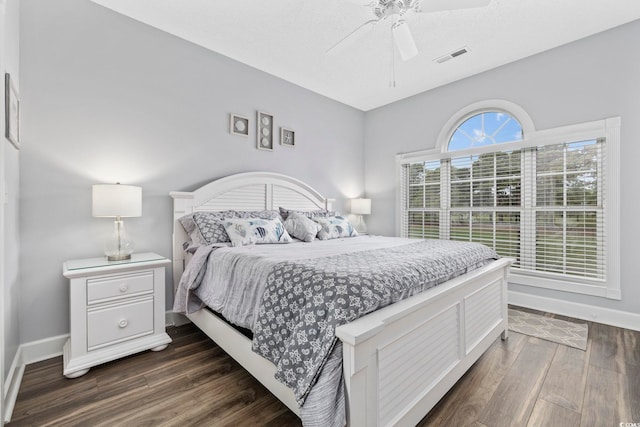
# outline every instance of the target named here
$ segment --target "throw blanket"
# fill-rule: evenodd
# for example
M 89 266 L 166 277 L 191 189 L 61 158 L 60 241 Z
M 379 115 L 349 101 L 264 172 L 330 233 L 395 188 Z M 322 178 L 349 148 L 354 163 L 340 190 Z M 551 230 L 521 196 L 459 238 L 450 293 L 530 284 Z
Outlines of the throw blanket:
M 254 325 L 253 351 L 273 362 L 277 367 L 276 378 L 294 391 L 298 403 L 302 406 L 336 343 L 335 329 L 377 309 L 437 285 L 486 264 L 499 256 L 494 251 L 481 244 L 440 240 L 427 240 L 401 246 L 313 259 L 282 262 L 275 265 L 269 274 L 256 321 Z

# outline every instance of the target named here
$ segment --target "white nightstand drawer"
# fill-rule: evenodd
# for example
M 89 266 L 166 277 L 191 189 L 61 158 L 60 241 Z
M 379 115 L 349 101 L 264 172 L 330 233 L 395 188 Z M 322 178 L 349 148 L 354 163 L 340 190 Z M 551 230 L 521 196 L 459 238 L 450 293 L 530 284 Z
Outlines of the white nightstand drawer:
M 150 293 L 153 292 L 154 278 L 152 269 L 147 271 L 90 279 L 87 280 L 87 299 L 89 304 L 111 299 L 116 299 L 146 292 Z
M 116 344 L 118 342 L 154 333 L 154 325 L 153 298 L 149 297 L 124 304 L 115 305 L 111 305 L 101 308 L 87 311 L 87 345 L 89 351 L 108 345 Z

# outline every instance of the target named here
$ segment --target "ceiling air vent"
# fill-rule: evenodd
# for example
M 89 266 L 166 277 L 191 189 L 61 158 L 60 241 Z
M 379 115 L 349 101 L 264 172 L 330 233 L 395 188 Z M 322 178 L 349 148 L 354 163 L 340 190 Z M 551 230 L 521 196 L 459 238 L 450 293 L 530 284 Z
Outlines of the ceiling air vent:
M 434 59 L 434 62 L 439 63 L 443 63 L 449 60 L 457 57 L 469 52 L 469 51 L 468 47 L 463 47 L 459 49 L 458 49 L 440 57 Z

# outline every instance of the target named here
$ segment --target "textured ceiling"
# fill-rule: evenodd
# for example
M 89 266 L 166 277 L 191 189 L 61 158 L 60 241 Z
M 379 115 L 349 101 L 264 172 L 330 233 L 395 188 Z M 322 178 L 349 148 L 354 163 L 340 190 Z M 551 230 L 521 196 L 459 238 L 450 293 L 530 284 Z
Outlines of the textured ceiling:
M 407 97 L 623 24 L 640 18 L 640 0 L 492 0 L 488 6 L 482 8 L 415 14 L 406 17 L 420 54 L 407 62 L 402 62 L 392 44 L 390 18 L 374 27 L 371 31 L 338 54 L 327 55 L 326 50 L 373 16 L 370 8 L 363 6 L 368 0 L 91 0 L 97 3 L 142 22 L 325 96 L 366 111 Z M 462 47 L 467 47 L 470 52 L 439 65 L 433 60 Z M 392 80 L 396 82 L 395 87 L 389 87 Z

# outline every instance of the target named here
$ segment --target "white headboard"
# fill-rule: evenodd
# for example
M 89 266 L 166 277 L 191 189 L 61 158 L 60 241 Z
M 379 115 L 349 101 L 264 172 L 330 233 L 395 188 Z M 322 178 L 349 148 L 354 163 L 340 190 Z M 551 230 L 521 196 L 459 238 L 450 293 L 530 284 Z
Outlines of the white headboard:
M 178 284 L 185 266 L 185 253 L 183 249 L 183 244 L 188 238 L 178 219 L 187 214 L 199 211 L 245 210 L 276 210 L 281 206 L 288 209 L 301 210 L 312 210 L 322 208 L 331 209 L 332 199 L 327 199 L 310 186 L 299 180 L 282 174 L 267 172 L 247 172 L 228 176 L 211 182 L 192 192 L 180 192 L 176 191 L 169 193 L 174 200 L 173 207 L 173 271 L 174 289 Z

